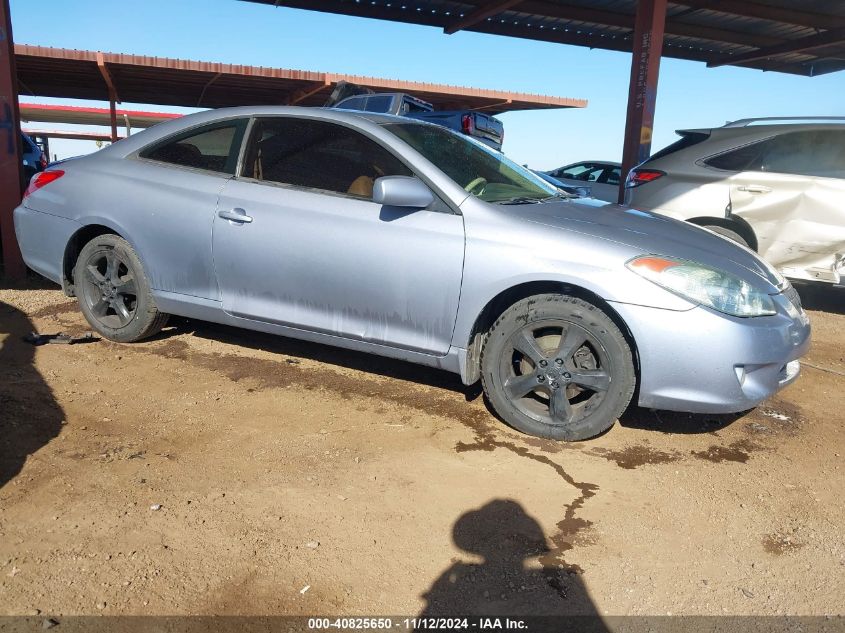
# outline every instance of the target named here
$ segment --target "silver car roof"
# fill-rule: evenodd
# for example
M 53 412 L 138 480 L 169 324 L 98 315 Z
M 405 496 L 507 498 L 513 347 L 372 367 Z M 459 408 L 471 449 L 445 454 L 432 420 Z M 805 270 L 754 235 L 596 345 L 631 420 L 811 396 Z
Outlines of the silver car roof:
M 241 106 L 215 109 L 190 114 L 163 122 L 132 135 L 102 150 L 101 153 L 126 156 L 169 136 L 200 126 L 229 119 L 259 116 L 295 116 L 346 123 L 365 128 L 372 126 L 371 131 L 378 132 L 376 127 L 389 123 L 401 123 L 419 125 L 435 125 L 431 123 L 393 115 L 339 109 L 289 106 Z

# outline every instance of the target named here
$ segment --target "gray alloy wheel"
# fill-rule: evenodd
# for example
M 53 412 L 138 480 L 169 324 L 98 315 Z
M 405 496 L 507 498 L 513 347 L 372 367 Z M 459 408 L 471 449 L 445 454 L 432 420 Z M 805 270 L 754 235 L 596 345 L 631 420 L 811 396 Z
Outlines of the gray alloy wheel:
M 168 315 L 158 312 L 140 261 L 133 249 L 124 239 L 116 235 L 106 234 L 94 238 L 81 249 L 74 271 L 74 286 L 81 310 L 92 327 L 106 338 L 119 342 L 134 342 L 155 334 L 166 324 Z
M 579 440 L 590 438 L 610 428 L 629 403 L 637 383 L 631 351 L 622 333 L 609 317 L 594 305 L 570 296 L 547 294 L 530 297 L 515 304 L 504 312 L 489 331 L 482 350 L 482 384 L 492 406 L 503 419 L 517 429 L 529 434 L 552 439 Z

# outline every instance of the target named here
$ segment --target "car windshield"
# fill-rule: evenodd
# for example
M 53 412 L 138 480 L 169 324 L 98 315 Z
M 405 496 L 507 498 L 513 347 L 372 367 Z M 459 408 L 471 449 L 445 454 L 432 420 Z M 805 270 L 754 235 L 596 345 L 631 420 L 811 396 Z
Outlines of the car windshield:
M 526 204 L 561 196 L 561 192 L 526 169 L 518 165 L 500 153 L 482 143 L 439 126 L 408 123 L 386 123 L 383 127 L 407 143 L 468 192 L 487 202 L 505 204 Z

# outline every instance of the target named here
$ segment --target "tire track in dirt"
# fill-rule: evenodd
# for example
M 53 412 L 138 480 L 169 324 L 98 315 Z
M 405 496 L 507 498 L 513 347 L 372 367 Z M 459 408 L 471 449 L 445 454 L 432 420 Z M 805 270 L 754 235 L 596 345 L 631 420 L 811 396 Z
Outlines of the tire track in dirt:
M 551 460 L 548 456 L 534 454 L 525 446 L 519 446 L 513 442 L 497 439 L 488 423 L 470 426 L 476 435 L 473 443 L 460 442 L 455 446 L 458 453 L 474 451 L 493 451 L 500 447 L 517 455 L 551 467 L 559 477 L 579 492 L 575 500 L 566 506 L 563 519 L 556 524 L 557 532 L 549 538 L 553 545 L 549 552 L 538 559 L 542 566 L 547 583 L 563 598 L 567 598 L 567 590 L 564 577 L 561 572 L 571 575 L 583 574 L 584 570 L 579 565 L 566 562 L 564 554 L 574 547 L 573 540 L 580 532 L 591 527 L 593 522 L 576 516 L 577 512 L 583 507 L 587 500 L 595 496 L 599 488 L 596 484 L 576 481 L 561 465 Z
M 234 382 L 248 379 L 257 383 L 259 389 L 297 387 L 308 390 L 325 389 L 347 399 L 357 396 L 373 397 L 420 412 L 457 421 L 474 433 L 474 440 L 469 443 L 459 442 L 454 448 L 458 452 L 506 450 L 521 458 L 529 459 L 552 469 L 556 475 L 577 491 L 577 498 L 566 506 L 563 518 L 556 524 L 557 532 L 549 537 L 552 544 L 550 551 L 539 558 L 547 582 L 562 598 L 566 597 L 565 575 L 583 574 L 583 567 L 565 561 L 565 553 L 574 548 L 574 538 L 592 526 L 592 522 L 576 516 L 584 505 L 600 488 L 595 484 L 577 481 L 548 456 L 535 454 L 527 443 L 522 445 L 522 439 L 512 435 L 509 439 L 493 426 L 493 417 L 487 411 L 447 396 L 426 391 L 416 386 L 410 388 L 403 381 L 378 379 L 366 376 L 351 376 L 335 371 L 323 372 L 316 376 L 297 365 L 278 360 L 196 351 L 184 340 L 171 339 L 133 349 L 174 359 L 187 361 L 224 375 Z M 529 437 L 530 444 L 554 453 L 562 449 L 560 444 Z M 551 447 L 539 446 L 547 442 Z
M 271 353 L 280 354 L 278 359 L 197 350 L 181 337 L 130 346 L 105 343 L 120 351 L 131 350 L 187 362 L 225 376 L 233 382 L 249 381 L 251 390 L 295 387 L 307 390 L 327 390 L 346 400 L 356 397 L 374 398 L 419 412 L 457 421 L 475 434 L 472 442 L 457 442 L 455 452 L 506 450 L 521 458 L 528 459 L 552 469 L 556 475 L 577 492 L 577 498 L 565 506 L 563 518 L 556 523 L 556 532 L 549 537 L 553 547 L 538 559 L 548 584 L 563 598 L 567 596 L 566 575 L 584 574 L 584 568 L 566 560 L 566 555 L 594 523 L 577 515 L 589 500 L 597 494 L 599 485 L 578 481 L 548 455 L 567 450 L 578 450 L 585 456 L 605 459 L 624 469 L 633 469 L 648 464 L 668 464 L 685 458 L 682 453 L 660 451 L 644 445 L 634 445 L 615 451 L 598 448 L 585 449 L 581 447 L 527 436 L 522 437 L 511 434 L 494 422 L 495 418 L 486 410 L 434 389 L 451 389 L 454 396 L 460 393 L 454 386 L 424 387 L 406 378 L 382 378 L 364 373 L 366 368 L 357 368 L 361 375 L 351 375 L 332 369 L 315 374 L 300 365 L 300 359 L 271 349 Z M 713 462 L 747 462 L 751 451 L 763 447 L 747 439 L 724 446 L 714 445 L 705 451 L 690 451 L 690 457 Z M 338 350 L 339 358 L 348 353 Z
M 35 319 L 55 316 L 68 313 L 79 312 L 78 301 L 73 300 L 44 307 L 30 313 L 30 317 Z

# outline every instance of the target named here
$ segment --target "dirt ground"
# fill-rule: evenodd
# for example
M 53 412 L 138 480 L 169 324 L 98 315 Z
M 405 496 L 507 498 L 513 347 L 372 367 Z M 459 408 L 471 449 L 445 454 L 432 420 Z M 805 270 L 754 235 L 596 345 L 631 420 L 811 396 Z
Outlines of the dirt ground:
M 814 327 L 812 346 L 799 381 L 751 413 L 734 416 L 693 416 L 633 409 L 610 432 L 591 441 L 569 445 L 530 438 L 509 429 L 490 414 L 477 390 L 464 388 L 456 376 L 401 363 L 203 323 L 177 320 L 159 338 L 139 344 L 30 345 L 21 339 L 28 331 L 82 333 L 89 330 L 74 302 L 52 286 L 31 281 L 26 287 L 0 289 L 0 614 L 413 614 L 442 612 L 632 614 L 840 614 L 845 612 L 845 466 L 845 291 L 804 291 Z

